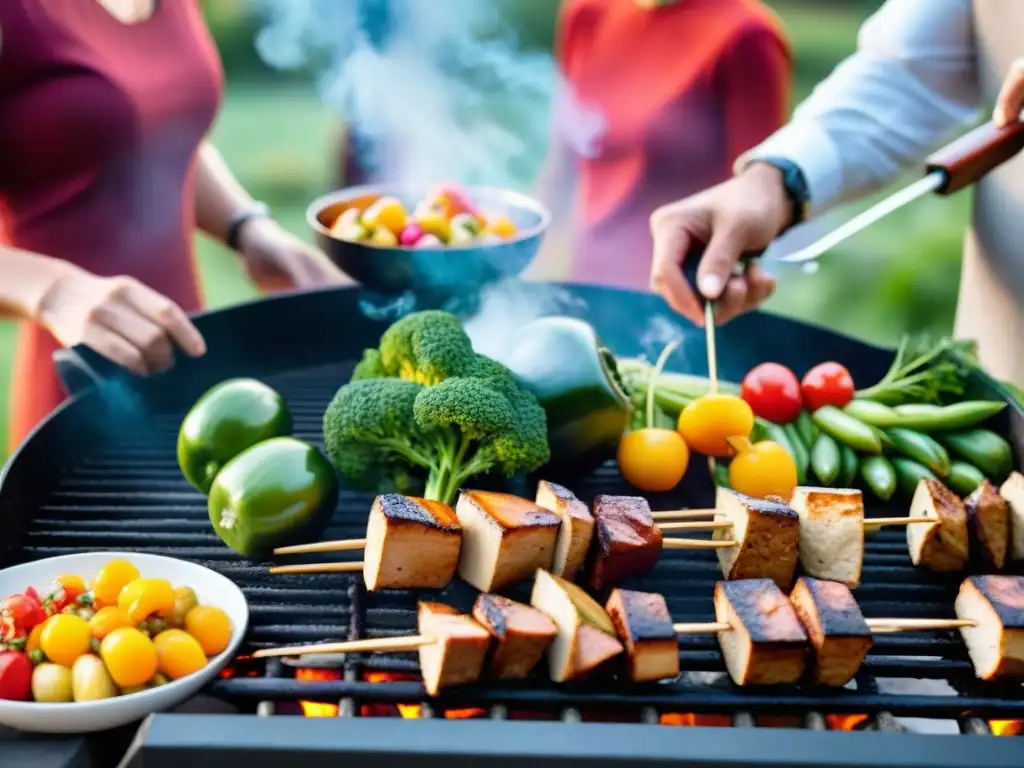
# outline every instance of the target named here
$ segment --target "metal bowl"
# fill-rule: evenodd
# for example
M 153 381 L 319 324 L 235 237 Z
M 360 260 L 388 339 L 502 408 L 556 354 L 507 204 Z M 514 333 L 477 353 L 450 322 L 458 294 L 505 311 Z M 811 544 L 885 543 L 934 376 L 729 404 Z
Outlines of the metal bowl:
M 506 189 L 487 187 L 467 187 L 462 191 L 489 217 L 506 216 L 517 226 L 518 236 L 499 242 L 425 248 L 400 246 L 386 247 L 342 240 L 329 234 L 331 225 L 344 210 L 355 207 L 364 210 L 382 195 L 396 196 L 411 211 L 425 195 L 426 189 L 397 189 L 383 185 L 365 185 L 339 190 L 314 200 L 307 209 L 307 222 L 314 232 L 319 246 L 338 267 L 367 288 L 383 293 L 401 293 L 405 291 L 447 291 L 472 289 L 520 274 L 535 256 L 550 221 L 550 214 L 546 207 L 529 196 Z

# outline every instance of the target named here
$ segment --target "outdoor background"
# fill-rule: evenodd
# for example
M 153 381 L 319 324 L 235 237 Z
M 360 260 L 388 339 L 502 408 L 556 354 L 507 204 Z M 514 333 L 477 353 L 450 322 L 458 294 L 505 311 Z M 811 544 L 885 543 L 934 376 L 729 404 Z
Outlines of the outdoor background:
M 967 219 L 968 193 L 950 199 L 930 198 L 892 216 L 836 250 L 813 276 L 787 274 L 770 309 L 810 320 L 871 341 L 893 344 L 906 331 L 948 332 L 951 327 L 959 275 L 960 247 Z M 264 66 L 254 48 L 254 38 L 260 26 L 244 0 L 205 0 L 206 11 L 223 59 L 227 77 L 226 101 L 213 137 L 236 174 L 255 197 L 269 202 L 285 226 L 307 237 L 303 214 L 308 201 L 331 187 L 335 177 L 335 131 L 341 117 L 322 105 L 309 72 L 282 73 Z M 882 3 L 878 0 L 771 0 L 788 30 L 796 56 L 796 105 L 840 60 L 853 51 L 860 22 Z M 222 306 L 256 297 L 230 254 L 200 238 L 199 255 L 209 305 Z M 557 4 L 554 0 L 503 0 L 523 46 L 550 48 Z M 9 371 L 14 337 L 13 325 L 0 324 L 0 372 Z M 0 375 L 0 435 L 6 435 L 8 375 Z M 537 147 L 538 165 L 545 147 Z M 528 114 L 523 119 L 546 119 Z

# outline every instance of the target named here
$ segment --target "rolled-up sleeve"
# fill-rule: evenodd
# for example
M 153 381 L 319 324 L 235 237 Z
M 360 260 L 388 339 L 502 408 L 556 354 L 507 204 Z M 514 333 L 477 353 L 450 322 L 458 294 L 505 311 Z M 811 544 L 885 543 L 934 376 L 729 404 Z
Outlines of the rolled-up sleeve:
M 797 164 L 804 172 L 810 188 L 812 213 L 819 213 L 836 204 L 880 188 L 927 155 L 929 151 L 977 119 L 980 99 L 970 0 L 888 0 L 860 29 L 857 52 L 840 64 L 797 109 L 789 123 L 737 161 L 737 170 L 761 156 L 784 156 Z

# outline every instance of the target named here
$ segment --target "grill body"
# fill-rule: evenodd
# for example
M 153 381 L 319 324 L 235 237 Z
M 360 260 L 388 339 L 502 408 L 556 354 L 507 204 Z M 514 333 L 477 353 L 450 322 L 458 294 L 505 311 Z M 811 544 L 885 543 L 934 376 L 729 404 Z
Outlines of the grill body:
M 91 381 L 42 424 L 6 466 L 0 486 L 0 566 L 87 549 L 139 551 L 190 559 L 222 572 L 241 585 L 252 608 L 249 647 L 401 635 L 414 631 L 416 602 L 426 593 L 411 590 L 366 594 L 360 578 L 344 574 L 270 576 L 264 565 L 245 561 L 220 544 L 209 524 L 204 498 L 185 482 L 175 462 L 177 427 L 191 403 L 209 386 L 231 376 L 258 376 L 283 394 L 293 413 L 295 436 L 321 445 L 321 413 L 366 346 L 373 346 L 390 320 L 367 314 L 366 297 L 353 289 L 291 296 L 206 314 L 196 321 L 208 340 L 209 354 L 150 381 L 130 380 L 79 349 L 64 357 L 68 382 Z M 726 713 L 735 725 L 753 725 L 759 715 L 795 715 L 804 727 L 823 731 L 826 713 L 868 714 L 882 731 L 895 715 L 956 719 L 967 733 L 988 733 L 982 718 L 1024 718 L 1021 688 L 977 684 L 961 644 L 951 632 L 904 636 L 880 635 L 852 690 L 817 693 L 805 689 L 739 690 L 721 678 L 724 667 L 714 637 L 683 637 L 679 643 L 683 677 L 670 684 L 635 686 L 615 682 L 614 669 L 582 685 L 555 687 L 539 677 L 519 684 L 470 686 L 427 702 L 420 682 L 365 683 L 365 671 L 418 672 L 414 654 L 337 659 L 342 679 L 322 682 L 296 681 L 288 665 L 272 659 L 258 675 L 221 679 L 208 691 L 248 712 L 270 715 L 283 702 L 302 700 L 336 703 L 352 723 L 316 724 L 281 715 L 260 725 L 239 714 L 208 730 L 194 716 L 158 715 L 137 744 L 136 757 L 148 766 L 202 760 L 193 738 L 198 728 L 217 735 L 203 741 L 226 756 L 249 754 L 259 766 L 281 751 L 245 748 L 243 734 L 268 739 L 295 726 L 310 739 L 283 736 L 282 751 L 303 744 L 313 765 L 340 753 L 361 766 L 375 737 L 380 757 L 389 765 L 415 758 L 423 765 L 462 765 L 489 755 L 505 766 L 595 754 L 590 746 L 607 742 L 596 725 L 571 725 L 554 741 L 547 741 L 551 724 L 493 723 L 467 737 L 478 722 L 442 722 L 447 709 L 474 707 L 499 720 L 515 709 L 530 709 L 564 720 L 587 719 L 593 711 L 636 724 L 657 722 L 661 712 Z M 748 755 L 726 729 L 630 727 L 622 733 L 631 746 L 592 758 L 601 765 L 662 764 L 670 747 L 685 766 L 1003 766 L 1007 753 L 1024 763 L 1024 739 L 980 739 L 976 748 L 926 749 L 912 760 L 906 751 L 938 737 L 789 732 L 789 741 L 757 731 Z M 751 314 L 724 327 L 719 336 L 721 376 L 737 381 L 752 365 L 775 360 L 801 372 L 825 358 L 846 364 L 857 382 L 875 381 L 886 371 L 892 354 L 828 332 L 773 316 Z M 910 566 L 903 530 L 886 530 L 868 538 L 859 600 L 866 616 L 950 617 L 958 581 L 924 573 Z M 658 299 L 608 288 L 574 287 L 557 314 L 576 314 L 591 322 L 617 356 L 643 355 L 645 343 L 670 315 Z M 664 593 L 675 621 L 712 620 L 711 589 L 721 574 L 712 551 L 667 551 L 653 572 L 627 586 Z M 696 461 L 680 489 L 651 499 L 653 509 L 713 506 L 713 485 L 701 463 Z M 372 495 L 344 490 L 325 538 L 362 538 Z M 362 703 L 424 702 L 423 723 L 356 723 Z M 584 477 L 556 477 L 589 503 L 596 494 L 631 492 L 609 463 Z M 706 373 L 702 334 L 691 328 L 669 368 Z M 883 682 L 890 678 L 939 681 L 949 685 L 948 695 L 895 694 Z M 435 598 L 468 611 L 476 592 L 458 581 Z M 1023 417 L 1009 408 L 1006 425 L 1020 453 Z M 906 509 L 875 505 L 868 515 L 905 514 Z M 997 396 L 990 382 L 978 379 L 982 395 Z M 518 286 L 523 299 L 548 288 Z M 526 600 L 527 585 L 509 594 Z M 879 752 L 903 756 L 882 763 Z M 485 750 L 503 747 L 500 759 Z

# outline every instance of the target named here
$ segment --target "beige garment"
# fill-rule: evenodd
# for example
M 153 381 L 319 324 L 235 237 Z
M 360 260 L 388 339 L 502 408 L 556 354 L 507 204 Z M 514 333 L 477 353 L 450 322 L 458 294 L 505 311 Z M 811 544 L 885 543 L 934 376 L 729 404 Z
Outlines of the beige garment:
M 966 237 L 955 329 L 957 337 L 977 340 L 982 363 L 996 377 L 1024 387 L 1024 157 L 1022 153 L 990 174 L 978 184 L 974 192 L 973 224 Z M 978 68 L 983 100 L 987 107 L 992 104 L 1013 61 L 1024 54 L 1024 0 L 974 0 L 974 21 L 978 52 Z

